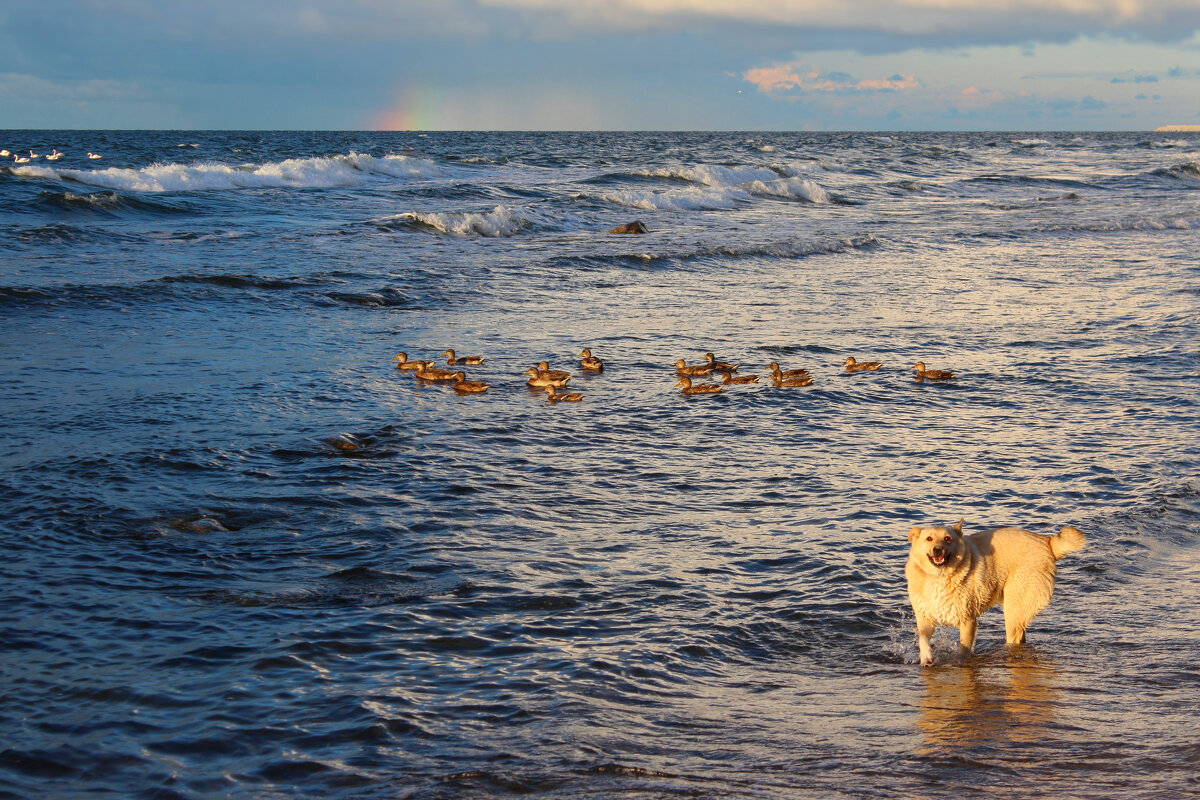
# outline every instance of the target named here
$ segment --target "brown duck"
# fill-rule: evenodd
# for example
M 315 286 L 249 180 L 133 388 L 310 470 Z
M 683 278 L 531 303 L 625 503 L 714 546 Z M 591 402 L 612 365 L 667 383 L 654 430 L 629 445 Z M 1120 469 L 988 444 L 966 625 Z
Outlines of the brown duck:
M 701 384 L 693 385 L 690 377 L 684 374 L 674 386 L 682 388 L 682 394 L 687 395 L 713 394 L 721 392 L 723 387 L 717 384 Z
M 581 358 L 580 364 L 581 368 L 586 371 L 597 372 L 602 372 L 604 367 L 603 362 L 600 358 L 593 356 L 590 349 L 585 349 L 579 354 Z
M 808 370 L 801 368 L 789 370 L 782 370 L 777 362 L 771 362 L 768 366 L 768 370 L 774 375 L 775 372 L 779 372 L 782 378 L 790 378 L 805 377 L 810 374 Z
M 710 374 L 713 368 L 707 364 L 687 365 L 683 359 L 680 359 L 675 362 L 676 372 L 678 376 L 706 376 Z
M 490 388 L 488 383 L 478 381 L 467 381 L 465 373 L 460 371 L 455 374 L 457 378 L 453 385 L 453 389 L 457 392 L 465 394 L 473 394 L 486 392 Z
M 546 385 L 543 390 L 547 393 L 548 399 L 551 403 L 564 402 L 578 402 L 584 400 L 584 395 L 577 393 L 572 393 L 558 394 L 555 385 Z
M 956 377 L 952 371 L 942 370 L 932 370 L 926 369 L 924 362 L 919 361 L 912 367 L 916 372 L 916 380 L 920 381 L 924 379 L 937 380 L 948 380 Z
M 858 363 L 854 357 L 850 356 L 845 360 L 844 365 L 847 372 L 868 371 L 878 370 L 882 366 L 882 362 L 868 362 Z
M 454 350 L 449 349 L 440 355 L 447 357 L 447 365 L 482 365 L 485 359 L 481 356 L 466 356 L 456 357 Z

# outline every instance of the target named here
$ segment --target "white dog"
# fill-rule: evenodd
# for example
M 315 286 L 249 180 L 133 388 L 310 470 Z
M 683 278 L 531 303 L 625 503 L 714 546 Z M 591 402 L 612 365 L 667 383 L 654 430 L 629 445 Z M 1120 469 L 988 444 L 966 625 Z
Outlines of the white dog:
M 1083 547 L 1085 538 L 1077 528 L 1063 527 L 1056 536 L 1046 537 L 1016 528 L 1000 528 L 966 536 L 962 535 L 963 520 L 951 527 L 913 527 L 908 536 L 911 546 L 906 568 L 908 590 L 916 621 L 922 667 L 934 664 L 930 640 L 937 625 L 957 626 L 960 633 L 960 657 L 972 653 L 979 616 L 989 608 L 1002 603 L 1008 645 L 1024 643 L 1025 632 L 1032 619 L 1049 603 L 1054 587 L 1057 560 Z

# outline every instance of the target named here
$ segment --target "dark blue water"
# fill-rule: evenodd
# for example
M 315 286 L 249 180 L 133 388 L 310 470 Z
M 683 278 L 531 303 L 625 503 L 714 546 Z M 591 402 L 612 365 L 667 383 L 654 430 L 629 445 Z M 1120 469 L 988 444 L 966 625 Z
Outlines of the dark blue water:
M 1016 797 L 1153 798 L 1199 796 L 1200 624 L 1200 138 L 1187 134 L 463 134 L 5 131 L 0 147 L 65 155 L 0 167 L 0 511 L 6 558 L 0 600 L 0 797 L 294 798 L 693 797 L 713 798 Z M 967 530 L 1012 523 L 1046 534 L 1072 523 L 1088 536 L 1088 548 L 1061 561 L 1056 596 L 1018 651 L 1005 648 L 999 611 L 984 616 L 974 657 L 955 663 L 953 630 L 934 638 L 941 666 L 921 670 L 903 576 L 908 527 L 965 518 Z M 716 397 L 682 397 L 671 364 L 711 353 L 762 376 L 768 361 L 813 373 L 811 387 L 729 386 Z M 391 357 L 436 358 L 447 348 L 488 358 L 464 371 L 492 388 L 474 397 L 415 381 Z M 583 402 L 551 404 L 520 373 L 543 359 L 568 372 Z M 958 373 L 949 383 L 914 382 L 914 361 Z M 846 375 L 846 356 L 884 362 L 881 371 Z M 599 376 L 578 370 L 584 346 L 607 362 Z M 606 230 L 637 218 L 651 233 L 621 237 Z

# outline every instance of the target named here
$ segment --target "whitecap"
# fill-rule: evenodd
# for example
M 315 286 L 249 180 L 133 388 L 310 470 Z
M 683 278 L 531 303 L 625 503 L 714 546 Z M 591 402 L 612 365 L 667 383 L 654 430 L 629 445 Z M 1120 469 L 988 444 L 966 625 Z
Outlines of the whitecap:
M 497 206 L 490 212 L 433 212 L 429 213 L 407 212 L 390 218 L 416 224 L 420 227 L 451 235 L 466 236 L 499 237 L 511 236 L 527 225 L 528 221 L 522 218 L 503 206 Z
M 330 188 L 354 186 L 386 178 L 424 179 L 442 175 L 442 168 L 432 161 L 400 155 L 379 157 L 351 152 L 346 155 L 285 160 L 260 164 L 233 165 L 217 163 L 186 164 L 178 163 L 153 164 L 142 168 L 111 167 L 97 170 L 58 169 L 43 167 L 19 168 L 13 173 L 22 177 L 62 179 L 119 191 L 157 192 L 278 188 Z
M 812 203 L 825 203 L 829 202 L 829 196 L 825 189 L 814 181 L 802 178 L 784 178 L 768 181 L 752 181 L 745 186 L 752 195 L 777 197 L 800 200 Z

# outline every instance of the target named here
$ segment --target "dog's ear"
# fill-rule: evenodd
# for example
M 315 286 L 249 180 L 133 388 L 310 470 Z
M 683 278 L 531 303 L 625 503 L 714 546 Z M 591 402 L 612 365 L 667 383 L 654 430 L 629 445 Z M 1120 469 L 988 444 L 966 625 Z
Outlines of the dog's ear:
M 910 529 L 908 536 L 908 541 L 912 542 L 920 535 L 922 528 L 918 527 L 914 527 Z
M 961 536 L 962 530 L 963 525 L 965 521 L 965 518 L 961 518 L 960 521 L 953 526 L 953 529 L 956 535 Z

